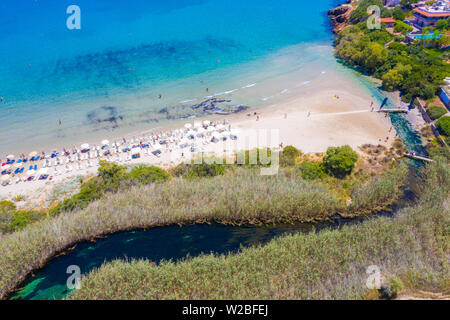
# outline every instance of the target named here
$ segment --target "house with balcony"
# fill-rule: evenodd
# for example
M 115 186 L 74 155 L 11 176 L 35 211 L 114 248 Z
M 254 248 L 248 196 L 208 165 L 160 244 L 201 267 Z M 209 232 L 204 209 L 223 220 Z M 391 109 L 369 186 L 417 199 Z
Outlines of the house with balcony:
M 430 6 L 422 5 L 414 9 L 413 12 L 415 19 L 413 24 L 417 27 L 421 29 L 427 27 L 434 27 L 438 21 L 442 19 L 446 19 L 450 17 L 450 1 L 439 1 Z

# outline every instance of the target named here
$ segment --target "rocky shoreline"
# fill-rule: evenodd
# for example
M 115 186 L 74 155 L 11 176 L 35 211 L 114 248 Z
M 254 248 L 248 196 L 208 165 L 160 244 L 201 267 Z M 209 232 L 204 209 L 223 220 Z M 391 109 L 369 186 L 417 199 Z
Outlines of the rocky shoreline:
M 333 27 L 333 32 L 337 34 L 340 31 L 348 25 L 351 13 L 356 8 L 349 4 L 352 0 L 348 0 L 346 4 L 341 5 L 335 8 L 328 11 L 328 16 L 330 17 L 331 23 L 334 28 Z

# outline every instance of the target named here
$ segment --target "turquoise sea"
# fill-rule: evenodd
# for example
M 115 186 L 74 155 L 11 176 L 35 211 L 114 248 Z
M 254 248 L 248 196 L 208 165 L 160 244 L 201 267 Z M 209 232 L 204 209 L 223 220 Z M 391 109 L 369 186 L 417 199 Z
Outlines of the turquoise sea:
M 179 118 L 201 116 L 193 106 L 215 97 L 210 109 L 232 111 L 242 106 L 256 107 L 272 101 L 284 89 L 262 84 L 294 70 L 304 70 L 304 81 L 314 76 L 314 72 L 336 67 L 330 46 L 332 37 L 326 12 L 338 4 L 337 0 L 304 1 L 300 0 L 100 0 L 1 0 L 0 8 L 0 98 L 0 155 L 9 152 L 38 150 L 105 137 L 115 137 L 135 131 L 157 127 Z M 69 30 L 66 26 L 67 6 L 77 4 L 81 10 L 81 30 Z

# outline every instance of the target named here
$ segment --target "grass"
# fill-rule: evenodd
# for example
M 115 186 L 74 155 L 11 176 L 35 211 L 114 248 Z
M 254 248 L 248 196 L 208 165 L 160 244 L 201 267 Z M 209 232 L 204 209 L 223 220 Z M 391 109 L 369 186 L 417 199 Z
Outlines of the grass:
M 17 286 L 29 273 L 45 264 L 51 257 L 78 242 L 94 238 L 112 232 L 163 225 L 197 223 L 214 221 L 227 224 L 291 223 L 316 221 L 328 219 L 338 212 L 358 215 L 358 208 L 377 207 L 383 204 L 370 202 L 381 198 L 364 197 L 349 210 L 345 203 L 323 183 L 303 180 L 299 175 L 298 171 L 291 168 L 282 169 L 277 176 L 261 176 L 258 169 L 232 168 L 223 176 L 200 179 L 190 179 L 174 178 L 165 183 L 131 187 L 118 193 L 109 193 L 99 200 L 90 204 L 85 209 L 50 217 L 27 226 L 24 230 L 0 236 L 0 297 L 3 297 Z M 398 181 L 392 178 L 392 172 L 387 172 L 381 179 L 385 181 L 390 191 L 398 190 Z M 372 188 L 370 182 L 361 186 L 361 190 L 365 195 Z M 390 192 L 390 198 L 395 198 L 396 192 Z M 395 172 L 404 170 L 398 167 Z
M 450 292 L 449 260 L 450 254 L 450 210 L 449 206 L 450 172 L 447 161 L 438 161 L 426 169 L 420 201 L 413 206 L 401 210 L 395 218 L 382 217 L 366 221 L 358 225 L 346 226 L 339 230 L 329 230 L 318 233 L 302 234 L 281 237 L 264 246 L 244 249 L 239 254 L 219 255 L 207 255 L 178 262 L 164 261 L 158 265 L 144 260 L 126 262 L 119 260 L 104 265 L 83 278 L 80 289 L 71 294 L 70 299 L 352 299 L 371 299 L 383 297 L 378 290 L 369 290 L 366 286 L 368 265 L 378 265 L 387 286 L 395 289 L 394 296 L 404 287 L 408 290 L 425 289 L 431 291 Z

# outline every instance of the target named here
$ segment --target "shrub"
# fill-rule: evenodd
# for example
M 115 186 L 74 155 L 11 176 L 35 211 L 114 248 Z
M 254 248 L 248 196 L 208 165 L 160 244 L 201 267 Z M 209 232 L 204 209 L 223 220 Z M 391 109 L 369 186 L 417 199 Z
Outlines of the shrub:
M 306 180 L 312 180 L 321 179 L 327 177 L 327 175 L 325 167 L 323 163 L 319 162 L 302 162 L 298 167 L 301 173 L 301 177 Z
M 66 211 L 72 211 L 76 209 L 84 209 L 93 201 L 101 198 L 107 193 L 119 191 L 122 188 L 126 188 L 137 185 L 143 185 L 153 183 L 166 182 L 171 176 L 164 170 L 156 167 L 140 165 L 134 168 L 128 173 L 126 167 L 104 161 L 100 161 L 101 164 L 98 170 L 98 176 L 83 183 L 82 184 L 78 193 L 69 198 L 64 200 L 61 204 L 50 210 L 51 215 Z
M 41 218 L 42 214 L 38 212 L 32 211 L 28 211 L 16 210 L 16 206 L 12 202 L 8 201 L 0 201 L 0 230 L 3 232 L 10 232 L 14 231 L 21 230 L 26 226 L 31 223 Z
M 192 165 L 184 176 L 186 178 L 190 179 L 195 178 L 208 177 L 212 177 L 222 175 L 226 172 L 222 165 L 215 163 L 207 164 L 209 163 L 203 163 L 201 164 L 194 164 Z
M 427 109 L 427 113 L 433 121 L 434 120 L 438 119 L 442 116 L 447 113 L 447 109 L 441 106 L 432 106 Z
M 292 166 L 296 164 L 296 160 L 301 154 L 298 149 L 292 146 L 286 146 L 283 150 L 280 155 L 280 165 L 283 166 Z
M 152 166 L 151 167 L 140 165 L 131 170 L 129 174 L 130 179 L 133 185 L 143 185 L 153 183 L 161 183 L 166 181 L 170 179 L 168 172 L 160 168 Z
M 402 291 L 404 287 L 402 282 L 400 278 L 393 276 L 388 280 L 387 284 L 380 289 L 381 293 L 381 297 L 385 299 L 394 299 L 397 297 L 398 293 Z
M 356 152 L 352 150 L 350 146 L 346 145 L 341 147 L 328 147 L 326 155 L 323 160 L 323 163 L 328 172 L 338 178 L 342 178 L 351 173 L 354 167 L 357 160 L 358 160 L 358 156 Z
M 410 32 L 414 29 L 412 27 L 405 23 L 401 21 L 396 21 L 396 24 L 394 28 L 394 32 L 402 33 L 403 34 L 407 34 L 405 33 Z
M 436 127 L 442 135 L 444 135 L 448 137 L 450 136 L 450 116 L 444 116 L 446 117 L 441 117 L 436 123 Z
M 242 165 L 253 167 L 258 167 L 271 165 L 272 153 L 271 149 L 267 148 L 263 149 L 254 148 L 256 149 L 242 151 L 238 152 L 237 155 L 236 163 Z

